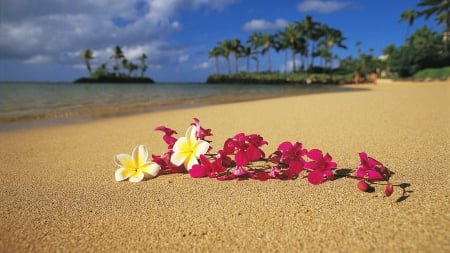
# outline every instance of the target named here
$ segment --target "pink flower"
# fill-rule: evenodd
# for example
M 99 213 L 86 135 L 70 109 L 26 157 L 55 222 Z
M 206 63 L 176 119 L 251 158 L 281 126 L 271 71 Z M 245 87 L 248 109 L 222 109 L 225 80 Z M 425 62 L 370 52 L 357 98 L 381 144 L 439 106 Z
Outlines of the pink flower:
M 257 160 L 265 156 L 264 152 L 259 148 L 264 145 L 268 143 L 260 136 L 255 134 L 247 135 L 243 133 L 239 133 L 232 138 L 227 139 L 224 144 L 223 150 L 219 151 L 220 156 L 226 156 L 234 154 L 235 156 L 236 165 L 239 167 L 245 166 L 252 162 Z
M 332 157 L 328 153 L 323 157 L 322 150 L 314 149 L 309 151 L 307 155 L 313 161 L 305 163 L 305 167 L 310 171 L 307 177 L 309 182 L 316 185 L 321 184 L 324 180 L 325 177 L 330 180 L 333 179 L 334 175 L 332 170 L 336 168 L 337 164 L 332 161 Z
M 193 118 L 194 122 L 192 125 L 196 125 L 195 126 L 197 130 L 196 135 L 198 139 L 203 140 L 204 140 L 206 137 L 214 135 L 211 133 L 211 129 L 203 129 L 205 128 L 201 127 L 200 122 L 197 118 Z
M 298 142 L 294 144 L 287 141 L 282 143 L 278 147 L 277 151 L 274 152 L 270 158 L 270 161 L 277 164 L 282 167 L 287 166 L 288 168 L 284 173 L 288 179 L 296 178 L 298 175 L 304 168 L 305 161 L 302 157 L 307 154 L 307 150 L 302 148 L 302 144 Z
M 226 171 L 226 168 L 222 166 L 222 162 L 220 158 L 215 160 L 211 163 L 209 159 L 204 155 L 200 155 L 200 160 L 201 164 L 195 165 L 193 166 L 191 170 L 189 170 L 189 175 L 190 173 L 191 177 L 198 178 L 207 176 L 211 178 L 217 177 L 220 174 Z
M 364 152 L 360 152 L 362 153 L 359 153 L 360 159 L 360 164 L 357 168 L 356 175 L 359 178 L 365 178 L 367 175 L 367 179 L 371 181 L 376 181 L 385 180 L 389 179 L 390 173 L 389 169 L 385 167 L 378 161 L 373 158 L 366 156 L 368 155 Z
M 152 155 L 152 161 L 160 165 L 161 169 L 162 169 L 162 173 L 179 173 L 185 171 L 185 170 L 184 166 L 177 166 L 173 165 L 170 161 L 170 158 L 173 153 L 174 152 L 170 150 L 170 151 L 158 156 L 159 155 Z
M 156 131 L 160 131 L 164 132 L 163 140 L 169 145 L 169 149 L 171 149 L 175 143 L 177 139 L 172 136 L 173 134 L 177 134 L 177 132 L 171 129 L 164 126 L 160 126 L 153 129 Z

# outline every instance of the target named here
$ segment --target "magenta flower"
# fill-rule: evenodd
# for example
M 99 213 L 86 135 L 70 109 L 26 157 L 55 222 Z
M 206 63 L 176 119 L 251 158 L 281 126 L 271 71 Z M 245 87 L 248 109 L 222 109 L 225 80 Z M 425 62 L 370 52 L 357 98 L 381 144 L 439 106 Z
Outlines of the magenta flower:
M 177 134 L 177 132 L 171 129 L 164 126 L 160 126 L 153 129 L 156 131 L 160 131 L 164 132 L 163 140 L 169 145 L 169 149 L 171 149 L 177 140 L 177 139 L 172 136 L 173 134 Z
M 357 168 L 356 175 L 359 178 L 363 178 L 367 177 L 368 181 L 373 181 L 388 180 L 390 175 L 390 171 L 381 163 L 375 159 L 367 156 L 368 155 L 364 152 L 360 152 L 362 153 L 359 153 L 360 159 L 360 163 Z
M 314 149 L 309 151 L 307 155 L 313 161 L 305 163 L 305 167 L 310 171 L 307 177 L 309 182 L 314 185 L 321 184 L 325 178 L 332 180 L 334 176 L 334 174 L 332 170 L 336 168 L 337 164 L 332 161 L 332 157 L 328 153 L 323 157 L 322 150 Z
M 197 118 L 193 118 L 194 122 L 194 123 L 190 124 L 195 126 L 197 131 L 196 134 L 197 138 L 201 140 L 205 140 L 206 137 L 214 135 L 211 133 L 211 129 L 203 129 L 205 128 L 201 127 L 200 122 Z
M 219 151 L 220 156 L 226 156 L 234 154 L 237 167 L 242 167 L 247 165 L 251 162 L 255 161 L 265 156 L 264 152 L 259 148 L 264 145 L 268 143 L 260 136 L 255 134 L 247 135 L 243 133 L 239 133 L 232 138 L 227 139 L 224 144 L 223 150 Z
M 210 178 L 212 178 L 216 177 L 222 173 L 226 172 L 226 168 L 222 166 L 222 162 L 220 158 L 215 160 L 212 163 L 205 155 L 201 155 L 200 158 L 200 164 L 194 165 L 191 170 L 189 170 L 190 177 L 199 178 L 207 176 Z
M 302 144 L 298 142 L 293 144 L 287 140 L 279 145 L 277 151 L 274 152 L 270 158 L 270 161 L 277 164 L 282 167 L 287 166 L 288 168 L 284 173 L 288 179 L 296 178 L 299 174 L 304 168 L 305 162 L 303 156 L 307 154 L 307 150 L 302 148 Z

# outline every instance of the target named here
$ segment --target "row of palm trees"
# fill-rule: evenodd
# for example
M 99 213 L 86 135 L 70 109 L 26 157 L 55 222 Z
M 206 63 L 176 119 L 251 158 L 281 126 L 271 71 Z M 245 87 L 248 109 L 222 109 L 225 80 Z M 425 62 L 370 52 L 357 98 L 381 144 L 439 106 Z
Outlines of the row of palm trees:
M 259 72 L 259 55 L 267 55 L 267 71 L 272 73 L 271 52 L 273 48 L 276 52 L 285 51 L 285 65 L 287 69 L 287 52 L 290 51 L 292 59 L 292 71 L 297 72 L 296 57 L 300 55 L 302 68 L 308 69 L 314 65 L 314 60 L 317 56 L 322 59 L 322 66 L 330 69 L 332 60 L 338 56 L 333 55 L 333 50 L 335 46 L 346 49 L 346 46 L 342 43 L 346 39 L 340 31 L 320 22 L 313 20 L 311 16 L 306 16 L 303 21 L 291 23 L 286 26 L 284 30 L 279 31 L 274 34 L 255 32 L 250 35 L 244 45 L 238 38 L 224 40 L 220 42 L 213 48 L 209 52 L 209 57 L 215 58 L 215 73 L 219 74 L 219 58 L 222 57 L 226 60 L 228 74 L 232 74 L 230 59 L 230 54 L 234 55 L 235 65 L 235 73 L 239 73 L 239 59 L 246 57 L 246 71 L 249 72 L 250 66 L 250 58 L 256 62 L 256 72 Z
M 145 72 L 148 68 L 148 65 L 146 63 L 147 56 L 144 52 L 138 59 L 140 63 L 139 66 L 126 58 L 121 47 L 118 45 L 113 48 L 113 53 L 110 57 L 110 59 L 113 59 L 115 63 L 113 67 L 113 73 L 108 72 L 106 63 L 101 64 L 93 73 L 90 62 L 94 57 L 92 50 L 86 49 L 81 53 L 81 57 L 85 63 L 87 69 L 91 77 L 113 76 L 116 77 L 129 77 L 133 76 L 133 72 L 140 70 L 140 77 L 143 78 Z M 123 69 L 126 72 L 122 72 Z

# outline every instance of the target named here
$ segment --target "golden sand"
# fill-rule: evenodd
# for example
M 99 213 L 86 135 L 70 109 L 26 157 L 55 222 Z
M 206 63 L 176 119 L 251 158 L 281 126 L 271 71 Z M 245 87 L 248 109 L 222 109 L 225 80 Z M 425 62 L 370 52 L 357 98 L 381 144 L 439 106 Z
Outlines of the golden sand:
M 450 252 L 450 134 L 450 84 L 445 82 L 425 83 L 395 83 L 368 86 L 366 91 L 319 94 L 211 106 L 98 120 L 92 122 L 0 133 L 0 252 L 302 252 Z M 161 133 L 153 131 L 154 126 L 165 125 L 177 130 L 181 136 L 194 117 L 199 118 L 203 126 L 214 131 L 212 147 L 217 151 L 225 139 L 240 132 L 261 134 L 270 144 L 264 149 L 271 153 L 281 141 L 301 141 L 307 149 L 318 148 L 330 153 L 340 169 L 355 168 L 359 162 L 358 152 L 365 151 L 395 172 L 392 183 L 409 185 L 404 194 L 398 186 L 390 198 L 383 196 L 383 186 L 376 186 L 375 193 L 363 193 L 356 188 L 357 180 L 342 178 L 316 186 L 308 184 L 307 179 L 258 181 L 252 180 L 219 182 L 213 179 L 193 179 L 187 174 L 164 175 L 141 183 L 115 182 L 113 156 L 119 153 L 130 153 L 137 144 L 145 144 L 151 153 L 159 154 L 165 151 L 165 144 L 161 139 Z

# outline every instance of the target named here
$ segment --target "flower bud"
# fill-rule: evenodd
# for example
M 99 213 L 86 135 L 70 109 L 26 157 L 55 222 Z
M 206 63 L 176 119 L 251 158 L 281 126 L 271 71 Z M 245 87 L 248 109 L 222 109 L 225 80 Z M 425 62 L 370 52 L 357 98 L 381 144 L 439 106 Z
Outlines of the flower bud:
M 388 197 L 392 195 L 394 189 L 392 184 L 388 182 L 386 186 L 385 193 L 386 196 Z
M 364 192 L 367 192 L 369 188 L 369 186 L 365 180 L 360 180 L 357 185 L 358 189 Z

